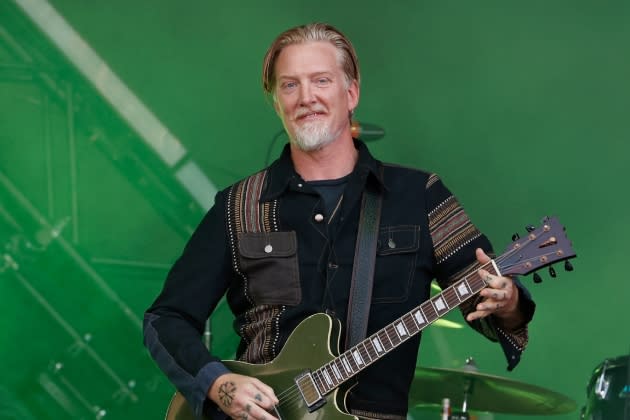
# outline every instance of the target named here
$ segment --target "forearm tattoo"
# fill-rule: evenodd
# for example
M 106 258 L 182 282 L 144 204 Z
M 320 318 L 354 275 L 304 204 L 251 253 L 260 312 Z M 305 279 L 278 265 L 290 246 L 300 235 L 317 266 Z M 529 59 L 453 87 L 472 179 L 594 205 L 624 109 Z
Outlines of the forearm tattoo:
M 236 387 L 235 383 L 231 381 L 227 381 L 220 385 L 218 392 L 218 396 L 222 404 L 227 407 L 230 407 L 234 399 Z

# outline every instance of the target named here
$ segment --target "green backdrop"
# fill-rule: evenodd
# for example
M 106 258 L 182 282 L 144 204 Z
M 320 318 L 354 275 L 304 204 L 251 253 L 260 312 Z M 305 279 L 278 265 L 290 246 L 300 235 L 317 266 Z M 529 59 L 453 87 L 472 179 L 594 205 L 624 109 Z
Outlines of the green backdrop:
M 572 274 L 557 267 L 558 277 L 536 285 L 524 278 L 539 306 L 530 330 L 530 343 L 518 368 L 508 373 L 500 349 L 469 330 L 431 327 L 424 336 L 418 366 L 459 368 L 470 355 L 481 371 L 557 391 L 576 401 L 578 410 L 554 419 L 578 419 L 592 370 L 605 359 L 630 352 L 629 287 L 624 268 L 630 230 L 627 165 L 630 134 L 630 3 L 623 1 L 496 1 L 288 2 L 170 0 L 86 2 L 74 0 L 53 0 L 49 3 L 180 142 L 193 160 L 218 189 L 262 167 L 269 149 L 275 157 L 283 142 L 270 143 L 282 127 L 260 88 L 260 67 L 265 50 L 277 32 L 308 21 L 327 21 L 339 27 L 352 39 L 359 53 L 363 76 L 357 119 L 385 127 L 386 137 L 369 145 L 377 158 L 438 172 L 499 251 L 509 244 L 511 235 L 547 215 L 558 215 L 578 253 Z M 141 342 L 141 315 L 160 289 L 168 267 L 181 252 L 191 228 L 200 220 L 204 210 L 174 180 L 173 172 L 154 153 L 12 0 L 0 1 L 0 285 L 2 300 L 0 363 L 0 418 L 161 418 L 172 389 L 147 356 Z M 222 304 L 212 321 L 212 347 L 225 358 L 233 354 L 234 339 L 229 313 Z M 437 418 L 437 414 L 414 410 L 413 418 Z M 517 419 L 530 417 L 495 414 L 494 419 Z M 458 313 L 448 319 L 462 322 Z

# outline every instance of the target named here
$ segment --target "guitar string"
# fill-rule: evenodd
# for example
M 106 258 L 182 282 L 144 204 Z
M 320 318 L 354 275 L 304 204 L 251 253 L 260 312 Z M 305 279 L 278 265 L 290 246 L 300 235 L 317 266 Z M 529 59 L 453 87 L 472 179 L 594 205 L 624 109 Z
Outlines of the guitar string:
M 279 395 L 279 406 L 285 406 L 300 401 L 301 395 L 297 385 L 293 385 Z M 444 290 L 445 299 L 449 302 L 453 298 L 457 298 L 458 302 L 460 300 L 452 286 Z M 333 362 L 339 358 L 335 358 L 324 366 L 313 373 L 314 379 L 319 379 L 320 382 L 324 383 L 322 376 L 319 372 L 327 366 L 332 364 Z M 510 251 L 495 259 L 495 262 L 500 263 L 507 259 L 508 255 L 514 253 Z M 372 359 L 368 365 L 371 364 L 374 359 L 370 356 L 366 346 L 363 343 L 365 353 Z M 491 263 L 485 263 L 482 267 L 490 269 Z M 347 378 L 335 385 L 338 386 L 350 378 Z M 364 353 L 360 348 L 358 344 L 356 347 L 360 353 Z M 453 309 L 459 305 L 454 306 L 448 305 L 449 309 Z M 466 276 L 462 279 L 467 281 L 469 276 Z M 394 349 L 396 347 L 393 347 L 386 352 L 388 352 Z M 414 335 L 422 329 L 420 329 L 412 334 Z
M 278 406 L 285 406 L 288 404 L 300 401 L 301 395 L 300 391 L 297 385 L 295 384 L 278 394 L 279 401 Z M 501 264 L 515 253 L 522 250 L 534 241 L 530 238 L 528 241 L 524 242 L 520 248 L 513 248 L 493 260 L 498 264 Z M 325 366 L 332 364 L 347 352 L 344 352 L 343 354 L 330 361 L 312 374 L 315 379 L 319 379 L 322 384 L 325 384 L 321 374 L 318 372 L 322 369 L 325 369 Z M 463 302 L 457 295 L 452 285 L 443 291 L 448 303 L 448 298 L 453 296 L 457 297 L 460 302 L 459 303 Z M 377 359 L 372 358 L 367 348 L 364 343 L 365 353 L 369 356 L 371 360 L 365 367 L 369 366 L 374 361 L 385 355 L 378 356 L 376 353 Z M 519 263 L 535 261 L 536 258 L 531 257 L 521 261 Z M 480 267 L 486 269 L 491 267 L 491 262 L 486 263 Z M 352 375 L 335 385 L 335 388 L 353 376 Z M 452 307 L 449 305 L 449 311 L 460 305 L 458 304 Z M 462 277 L 462 280 L 467 281 L 469 276 Z M 361 354 L 359 346 L 362 342 L 355 346 Z M 386 351 L 386 354 L 397 346 L 397 345 Z M 513 264 L 502 268 L 514 267 L 514 264 Z M 414 335 L 423 329 L 420 329 L 412 334 Z M 550 256 L 554 253 L 552 252 L 545 254 Z M 315 385 L 319 392 L 320 390 L 316 383 Z M 391 326 L 389 325 L 384 328 L 384 330 Z M 433 322 L 439 318 L 437 318 L 431 322 Z
M 279 406 L 286 406 L 286 405 L 300 400 L 301 396 L 298 385 L 293 385 L 288 388 L 277 396 L 279 400 Z M 319 369 L 312 373 L 314 380 L 319 379 L 322 384 L 324 383 L 322 376 L 319 372 L 320 370 L 325 368 L 325 366 L 332 363 L 340 357 L 341 355 L 326 364 Z M 444 291 L 445 296 L 450 294 L 449 297 L 453 297 L 454 291 L 451 286 Z M 494 260 L 499 262 L 507 258 L 503 257 L 511 252 L 509 252 Z M 490 268 L 491 263 L 490 262 L 481 266 L 484 268 Z M 344 382 L 350 378 L 346 378 L 345 380 L 340 382 L 336 386 Z M 465 276 L 462 280 L 467 280 L 469 276 Z M 395 348 L 395 346 L 386 351 L 389 352 Z M 454 307 L 449 306 L 452 310 Z M 358 350 L 361 353 L 360 347 Z M 387 329 L 389 325 L 384 328 Z M 420 330 L 413 333 L 419 332 Z M 366 352 L 368 352 L 366 347 Z M 360 346 L 358 345 L 354 347 Z

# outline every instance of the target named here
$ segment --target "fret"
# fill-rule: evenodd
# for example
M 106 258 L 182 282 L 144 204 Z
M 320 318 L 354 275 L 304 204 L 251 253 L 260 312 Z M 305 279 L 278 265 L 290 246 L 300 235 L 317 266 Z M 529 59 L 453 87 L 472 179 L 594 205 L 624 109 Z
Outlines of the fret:
M 408 339 L 409 334 L 406 328 L 406 327 L 402 321 L 401 321 L 396 324 L 396 330 L 401 339 L 401 341 L 404 341 L 407 337 Z
M 412 315 L 414 322 L 418 325 L 418 329 L 420 330 L 424 328 L 426 326 L 427 322 L 426 318 L 420 307 L 417 307 L 415 311 L 414 311 Z
M 387 332 L 388 337 L 392 343 L 393 347 L 395 347 L 400 344 L 402 340 L 400 338 L 393 324 L 391 324 L 385 327 L 386 334 Z
M 363 344 L 367 351 L 369 357 L 372 362 L 378 358 L 378 353 L 377 353 L 371 340 L 367 339 L 363 341 Z
M 370 356 L 368 348 L 365 345 L 366 341 L 364 340 L 357 345 L 357 349 L 359 346 L 359 345 L 363 347 L 363 351 L 359 350 L 362 357 L 366 362 L 366 364 L 370 364 L 372 360 L 371 356 Z
M 411 335 L 414 335 L 421 330 L 418 327 L 418 326 L 414 320 L 412 315 L 410 313 L 406 313 L 402 318 L 408 331 L 409 331 Z
M 438 316 L 432 302 L 430 300 L 426 302 L 424 302 L 421 306 L 423 314 L 424 313 L 426 321 L 429 323 L 433 322 Z
M 354 349 L 356 350 L 351 350 L 352 356 L 355 362 L 358 367 L 364 364 L 365 364 L 363 359 L 360 354 L 358 350 Z
M 386 351 L 389 351 L 395 347 L 388 335 L 385 329 L 379 331 L 379 338 L 384 335 L 387 340 L 386 341 L 380 340 L 382 344 L 384 344 Z M 389 344 L 389 347 L 386 346 Z
M 318 373 L 322 370 L 320 369 L 318 369 L 318 370 L 312 373 L 312 377 L 318 388 L 323 391 L 327 389 L 324 385 L 324 383 L 322 379 L 321 373 Z
M 346 356 L 346 360 L 349 364 L 353 372 L 357 372 L 360 370 L 359 366 L 354 359 L 352 353 L 352 351 L 350 350 L 343 354 Z
M 472 295 L 472 291 L 465 278 L 463 280 L 459 282 L 454 285 L 454 289 L 456 292 L 460 301 L 464 301 Z
M 322 374 L 327 384 L 328 384 L 331 389 L 334 384 L 329 374 L 326 369 L 326 366 L 324 366 L 324 368 L 322 370 Z
M 460 302 L 460 300 L 454 288 L 453 287 L 449 287 L 442 294 L 449 308 L 453 308 L 457 306 Z
M 492 261 L 487 263 L 486 264 L 483 268 L 491 274 L 494 275 L 500 275 L 497 271 L 498 267 L 495 267 L 495 264 L 492 263 Z
M 342 374 L 338 367 L 337 368 L 336 362 L 332 361 L 334 362 L 330 365 L 333 372 L 338 382 L 342 382 L 345 379 Z
M 485 282 L 477 273 L 473 273 L 470 277 L 471 278 L 467 278 L 468 283 L 474 293 L 478 292 L 486 286 Z
M 348 365 L 348 369 L 346 369 L 346 367 L 342 358 L 336 358 L 337 362 L 336 364 L 339 369 L 339 370 L 344 378 L 347 379 L 352 376 Z
M 348 361 L 346 355 L 345 357 L 345 354 L 339 357 L 342 363 L 343 368 L 344 368 L 348 375 L 348 376 L 352 376 L 352 375 L 354 372 Z
M 449 308 L 442 294 L 436 296 L 430 300 L 437 313 L 441 315 L 442 314 L 446 312 L 448 312 Z
M 384 348 L 379 336 L 375 334 L 371 339 L 373 346 L 376 351 L 377 355 L 379 356 L 385 352 L 385 348 Z
M 333 365 L 330 363 L 326 365 L 326 371 L 329 375 L 331 379 L 335 385 L 338 385 L 340 381 L 337 378 L 335 374 L 333 369 Z

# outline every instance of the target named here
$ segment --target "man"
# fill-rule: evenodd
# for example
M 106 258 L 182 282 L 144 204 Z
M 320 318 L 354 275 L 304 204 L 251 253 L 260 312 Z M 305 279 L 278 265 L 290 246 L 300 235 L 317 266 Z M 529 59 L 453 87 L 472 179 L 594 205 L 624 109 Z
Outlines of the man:
M 362 195 L 369 188 L 383 197 L 374 279 L 367 334 L 372 334 L 429 298 L 431 280 L 436 277 L 442 288 L 477 270 L 489 285 L 477 296 L 461 306 L 468 322 L 490 339 L 501 342 L 510 369 L 515 366 L 527 341 L 527 325 L 535 308 L 526 291 L 509 278 L 494 275 L 478 268 L 489 261 L 491 247 L 487 239 L 474 227 L 459 204 L 436 175 L 379 162 L 370 155 L 364 144 L 351 137 L 350 117 L 359 103 L 360 81 L 358 61 L 352 44 L 336 29 L 326 24 L 312 24 L 289 29 L 275 40 L 268 51 L 263 64 L 263 82 L 290 139 L 280 158 L 267 168 L 217 194 L 214 207 L 206 215 L 168 275 L 163 291 L 145 315 L 145 342 L 155 360 L 188 401 L 196 414 L 244 419 L 276 419 L 277 392 L 256 378 L 231 372 L 207 351 L 200 340 L 205 322 L 224 294 L 235 316 L 235 328 L 241 339 L 237 353 L 238 359 L 255 364 L 273 361 L 296 326 L 308 316 L 322 311 L 334 315 L 345 327 Z M 356 385 L 346 397 L 346 410 L 363 418 L 398 419 L 406 418 L 408 391 L 413 376 L 420 339 L 420 333 L 360 373 Z

